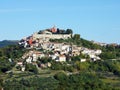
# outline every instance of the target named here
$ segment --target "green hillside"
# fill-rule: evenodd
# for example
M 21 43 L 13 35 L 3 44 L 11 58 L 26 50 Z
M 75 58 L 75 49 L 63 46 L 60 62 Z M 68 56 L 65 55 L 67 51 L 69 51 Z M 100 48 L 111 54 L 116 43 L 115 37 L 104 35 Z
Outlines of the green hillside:
M 2 40 L 4 41 L 0 41 L 0 48 L 3 47 L 10 45 L 16 45 L 18 42 L 18 40 Z

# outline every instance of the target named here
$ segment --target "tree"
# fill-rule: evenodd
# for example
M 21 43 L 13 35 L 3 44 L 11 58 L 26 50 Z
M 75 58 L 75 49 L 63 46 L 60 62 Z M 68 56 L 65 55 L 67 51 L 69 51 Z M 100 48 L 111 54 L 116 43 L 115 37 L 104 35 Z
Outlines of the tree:
M 75 62 L 76 61 L 80 61 L 81 57 L 80 59 L 80 56 L 74 56 L 70 59 Z
M 80 40 L 80 34 L 75 34 L 73 38 L 75 40 Z
M 4 79 L 0 78 L 0 90 L 3 90 L 1 89 L 3 86 L 3 80 Z
M 4 56 L 3 55 L 3 53 L 1 49 L 0 51 L 0 57 Z
M 87 62 L 82 62 L 76 61 L 75 64 L 76 68 L 79 70 L 83 71 L 88 69 L 89 65 Z
M 42 34 L 42 30 L 41 29 L 38 33 L 38 34 Z
M 115 59 L 116 58 L 116 54 L 112 52 L 104 52 L 99 56 L 103 59 Z
M 58 62 L 54 62 L 54 61 L 50 64 L 52 64 L 51 69 L 54 70 L 63 70 L 64 67 L 63 67 L 62 63 Z
M 60 72 L 56 74 L 55 73 L 54 77 L 57 81 L 58 79 L 59 81 L 64 83 L 65 81 L 66 83 L 67 78 L 68 78 L 66 74 L 64 72 Z
M 14 68 L 15 64 L 15 63 L 7 61 L 9 60 L 7 59 L 0 59 L 0 72 L 5 73 L 7 71 L 11 70 L 13 66 Z
M 73 30 L 71 29 L 67 29 L 66 32 L 66 34 L 73 34 Z
M 38 73 L 38 69 L 37 69 L 36 65 L 28 64 L 26 64 L 26 71 L 32 72 L 36 74 Z
M 65 34 L 65 30 L 60 29 L 59 32 L 61 34 Z
M 57 30 L 57 34 L 60 34 L 60 31 L 58 27 Z
M 45 64 L 52 61 L 52 59 L 48 57 L 44 57 L 42 58 L 38 58 L 38 62 L 39 61 L 44 64 Z
M 76 45 L 80 45 L 81 46 L 80 34 L 76 34 L 71 38 L 73 39 L 73 43 Z

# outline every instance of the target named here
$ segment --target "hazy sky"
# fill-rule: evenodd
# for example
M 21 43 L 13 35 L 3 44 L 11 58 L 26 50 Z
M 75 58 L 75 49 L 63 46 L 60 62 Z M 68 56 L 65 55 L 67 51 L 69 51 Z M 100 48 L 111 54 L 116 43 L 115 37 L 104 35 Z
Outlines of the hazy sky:
M 93 40 L 101 42 L 111 43 L 113 42 L 120 43 L 120 0 L 0 0 L 0 40 L 8 39 L 9 40 L 17 40 L 29 35 L 30 35 L 34 32 L 44 29 L 53 27 L 54 25 L 59 28 L 64 29 L 70 28 L 75 32 L 73 33 L 78 33 L 84 38 L 89 40 Z

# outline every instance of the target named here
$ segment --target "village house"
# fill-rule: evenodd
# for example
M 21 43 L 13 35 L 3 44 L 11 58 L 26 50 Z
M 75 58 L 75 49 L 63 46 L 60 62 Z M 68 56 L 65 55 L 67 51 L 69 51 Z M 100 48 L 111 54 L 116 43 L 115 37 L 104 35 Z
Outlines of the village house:
M 32 57 L 29 56 L 26 60 L 27 63 L 32 63 Z
M 72 49 L 72 56 L 75 56 L 80 55 L 80 51 L 75 44 L 74 46 L 73 44 Z
M 19 66 L 23 66 L 23 62 L 21 60 L 19 63 L 18 61 L 16 65 Z
M 21 68 L 21 72 L 22 70 L 24 73 L 25 69 L 25 66 L 22 66 Z
M 56 61 L 61 62 L 65 62 L 66 60 L 66 56 L 64 55 L 59 55 L 59 56 L 56 60 Z
M 82 62 L 86 62 L 86 59 L 81 59 L 80 61 Z
M 93 50 L 85 48 L 84 49 L 81 53 L 85 55 L 89 55 L 89 56 L 92 60 L 93 61 L 100 60 L 100 57 L 97 55 L 99 55 L 103 52 L 100 50 Z
M 64 61 L 65 63 L 66 59 L 66 56 L 64 55 L 60 55 L 59 57 L 59 61 L 62 62 Z

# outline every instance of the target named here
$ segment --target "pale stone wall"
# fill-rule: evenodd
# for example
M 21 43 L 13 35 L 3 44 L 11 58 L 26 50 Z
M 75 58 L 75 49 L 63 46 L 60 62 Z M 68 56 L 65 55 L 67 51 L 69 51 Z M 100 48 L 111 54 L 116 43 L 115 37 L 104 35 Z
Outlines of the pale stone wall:
M 71 38 L 71 34 L 39 34 L 35 33 L 32 35 L 34 40 L 38 38 L 39 40 L 39 38 L 46 39 L 46 38 L 53 39 L 64 39 Z

